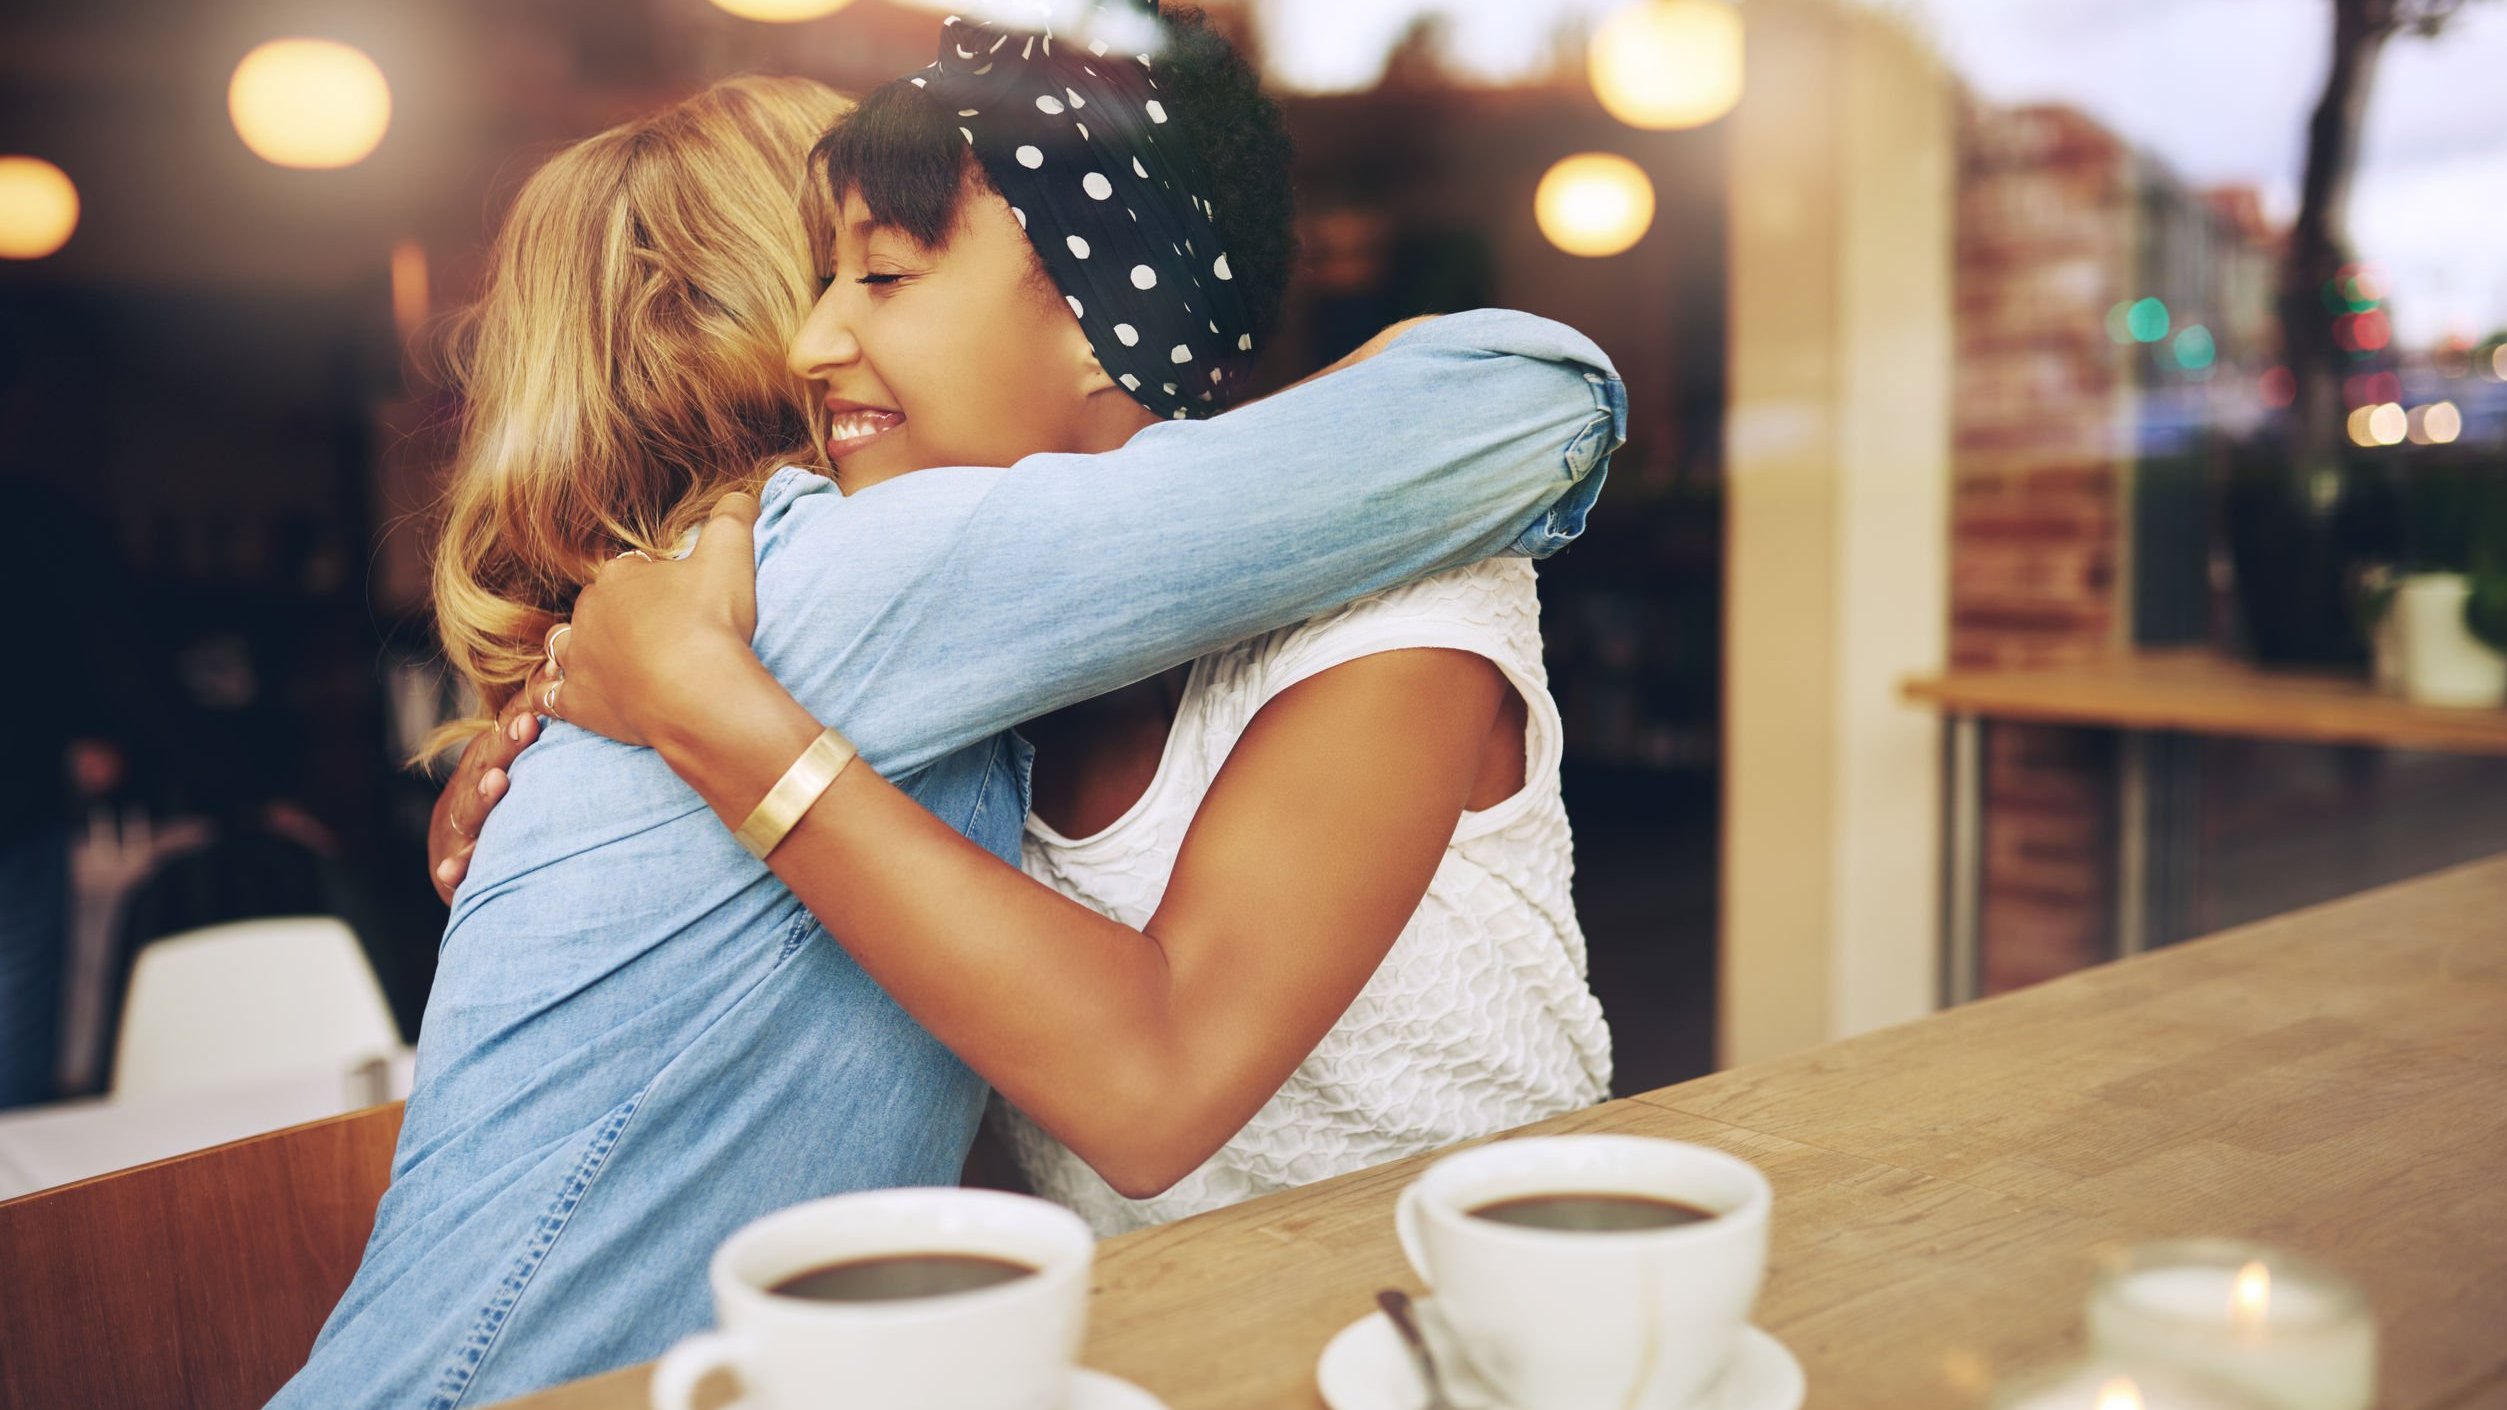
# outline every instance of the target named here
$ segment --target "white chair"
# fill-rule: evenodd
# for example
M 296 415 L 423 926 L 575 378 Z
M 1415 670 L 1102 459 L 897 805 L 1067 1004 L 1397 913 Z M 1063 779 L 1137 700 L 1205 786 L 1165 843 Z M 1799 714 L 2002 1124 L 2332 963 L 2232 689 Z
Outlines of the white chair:
M 116 1050 L 111 1089 L 113 1099 L 224 1088 L 325 1068 L 346 1074 L 375 1059 L 388 1059 L 401 1049 L 400 1038 L 378 982 L 352 930 L 333 917 L 260 918 L 159 938 L 140 949 L 131 975 Z

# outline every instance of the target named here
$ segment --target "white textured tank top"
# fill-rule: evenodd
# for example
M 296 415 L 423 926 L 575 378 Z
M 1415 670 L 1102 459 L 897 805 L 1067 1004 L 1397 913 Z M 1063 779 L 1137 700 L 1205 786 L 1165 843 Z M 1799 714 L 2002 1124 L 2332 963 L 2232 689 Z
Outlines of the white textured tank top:
M 1223 1148 L 1167 1192 L 1147 1200 L 1126 1200 L 1052 1135 L 996 1098 L 992 1119 L 1037 1193 L 1077 1210 L 1102 1236 L 1127 1231 L 1513 1127 L 1603 1100 L 1610 1079 L 1609 1033 L 1586 981 L 1586 948 L 1571 905 L 1571 836 L 1560 793 L 1561 719 L 1547 690 L 1532 562 L 1503 557 L 1410 584 L 1196 660 L 1154 779 L 1142 797 L 1104 832 L 1074 841 L 1031 818 L 1023 852 L 1027 873 L 1070 897 L 1135 928 L 1155 913 L 1192 818 L 1236 741 L 1267 700 L 1320 671 L 1378 651 L 1449 647 L 1485 656 L 1501 669 L 1527 703 L 1526 786 L 1495 808 L 1464 814 L 1418 910 L 1353 1004 L 1284 1085 Z

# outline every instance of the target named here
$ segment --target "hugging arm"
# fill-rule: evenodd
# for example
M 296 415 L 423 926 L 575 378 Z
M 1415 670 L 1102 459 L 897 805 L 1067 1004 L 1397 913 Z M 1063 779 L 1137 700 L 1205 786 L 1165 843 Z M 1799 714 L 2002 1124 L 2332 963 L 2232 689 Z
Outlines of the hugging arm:
M 1111 454 L 1033 456 L 1006 471 L 921 471 L 842 502 L 821 494 L 762 527 L 756 654 L 814 717 L 841 725 L 873 765 L 892 778 L 1023 721 L 1363 595 L 1511 549 L 1543 557 L 1575 535 L 1623 432 L 1624 394 L 1601 352 L 1568 328 L 1520 314 L 1485 312 L 1438 319 L 1406 332 L 1378 357 L 1206 422 L 1153 425 Z M 865 618 L 842 557 L 850 548 L 813 535 L 809 514 L 855 516 L 854 534 L 877 533 L 881 515 L 916 518 L 953 496 L 946 545 Z M 655 731 L 704 695 L 661 699 Z
M 1592 471 L 1616 439 L 1615 397 L 1558 365 L 1448 351 L 1400 364 L 1401 348 L 1315 388 L 1369 382 L 1369 404 L 1399 424 L 1396 406 L 1435 405 L 1425 446 L 1458 455 L 1451 477 L 1420 479 L 1399 431 L 1362 464 L 1303 463 L 1293 434 L 1261 460 L 1243 446 L 1243 463 L 1162 465 L 1115 493 L 1064 502 L 1034 461 L 978 499 L 954 541 L 981 544 L 969 569 L 1034 560 L 982 517 L 1081 523 L 1087 542 L 1107 542 L 1112 592 L 1086 592 L 1093 567 L 1031 581 L 1014 630 L 930 680 L 898 680 L 896 661 L 948 649 L 953 621 L 910 615 L 882 663 L 879 690 L 847 702 L 848 680 L 756 658 L 741 592 L 750 562 L 744 512 L 716 520 L 687 565 L 623 564 L 606 571 L 579 606 L 564 714 L 619 738 L 649 738 L 726 825 L 736 825 L 832 719 L 866 749 L 773 853 L 769 864 L 890 995 L 1127 1195 L 1160 1193 L 1232 1137 L 1322 1037 L 1377 967 L 1417 909 L 1465 803 L 1508 687 L 1477 655 L 1426 649 L 1383 653 L 1300 681 L 1260 711 L 1196 813 L 1158 911 L 1140 929 L 1104 917 L 1003 865 L 929 815 L 874 769 L 919 747 L 879 738 L 881 713 L 938 684 L 954 700 L 925 702 L 924 732 L 954 715 L 973 739 L 1063 700 L 1507 542 L 1539 548 L 1564 527 L 1545 513 L 1524 545 L 1524 513 L 1497 478 L 1469 485 L 1505 457 L 1545 459 L 1560 485 Z M 1346 533 L 1331 517 L 1351 478 L 1384 473 L 1361 506 L 1392 521 L 1379 538 Z M 1464 526 L 1404 519 L 1409 494 Z M 1304 546 L 1345 584 L 1308 585 Z M 1523 423 L 1528 398 L 1578 396 Z M 1212 498 L 1238 511 L 1228 522 L 1197 524 Z M 1593 461 L 1578 465 L 1577 438 L 1599 426 Z M 1038 493 L 1054 514 L 1029 514 L 1014 494 Z M 1466 403 L 1471 394 L 1518 395 L 1511 407 Z M 1243 493 L 1243 464 L 1276 474 Z M 1251 582 L 1242 602 L 1196 602 Z M 1015 697 L 1015 714 L 995 719 L 995 692 Z
M 1230 1139 L 1288 1078 L 1356 998 L 1420 903 L 1452 837 L 1508 685 L 1484 657 L 1451 650 L 1400 650 L 1353 660 L 1289 687 L 1257 714 L 1196 811 L 1156 914 L 1136 930 L 1062 896 L 970 842 L 857 760 L 769 855 L 770 866 L 871 975 L 924 1026 L 1129 1198 L 1165 1191 Z M 761 670 L 734 675 L 663 754 L 732 827 L 819 732 L 819 723 Z
M 1577 535 L 1624 429 L 1624 392 L 1601 350 L 1562 325 L 1516 313 L 1483 310 L 1408 327 L 1377 355 L 1206 422 L 1154 425 L 1111 454 L 1034 456 L 1007 470 L 925 470 L 843 500 L 830 491 L 799 495 L 761 527 L 760 589 L 767 601 L 754 651 L 813 716 L 841 724 L 875 768 L 895 778 L 999 730 L 1371 592 L 1508 550 L 1543 557 Z M 629 657 L 654 668 L 642 688 L 620 692 L 643 706 L 635 740 L 661 743 L 673 722 L 708 710 L 715 675 L 693 661 Z M 498 734 L 449 786 L 439 842 L 475 834 L 519 742 Z M 882 557 L 889 543 L 937 534 L 948 542 L 936 555 Z

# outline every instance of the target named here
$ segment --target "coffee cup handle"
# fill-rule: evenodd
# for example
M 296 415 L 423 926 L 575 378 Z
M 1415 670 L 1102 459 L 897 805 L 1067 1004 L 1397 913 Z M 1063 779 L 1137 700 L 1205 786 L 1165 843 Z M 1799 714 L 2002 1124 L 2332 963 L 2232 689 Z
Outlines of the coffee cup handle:
M 737 1371 L 739 1360 L 747 1348 L 746 1339 L 730 1332 L 708 1331 L 686 1337 L 672 1347 L 657 1364 L 650 1384 L 650 1400 L 653 1410 L 692 1410 L 697 1385 L 714 1370 L 727 1367 Z
M 1395 1222 L 1397 1238 L 1406 1259 L 1417 1276 L 1433 1288 L 1434 1281 L 1428 1262 L 1420 1229 L 1421 1211 L 1421 1194 L 1418 1186 L 1414 1184 L 1404 1189 L 1396 1201 Z

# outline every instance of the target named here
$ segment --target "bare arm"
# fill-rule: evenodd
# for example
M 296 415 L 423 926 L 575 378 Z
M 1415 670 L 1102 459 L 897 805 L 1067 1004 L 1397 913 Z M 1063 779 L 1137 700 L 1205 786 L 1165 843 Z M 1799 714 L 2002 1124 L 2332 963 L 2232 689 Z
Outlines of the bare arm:
M 771 854 L 768 863 L 839 942 L 919 1021 L 1128 1196 L 1167 1188 L 1242 1128 L 1346 1010 L 1417 908 L 1475 785 L 1483 749 L 1510 691 L 1493 663 L 1470 653 L 1422 649 L 1374 654 L 1321 672 L 1272 698 L 1240 738 L 1191 823 L 1158 913 L 1134 930 L 1063 897 L 975 846 L 857 759 Z M 729 828 L 738 826 L 822 727 L 750 651 L 753 502 L 733 496 L 685 563 L 614 562 L 582 595 L 561 650 L 560 716 L 613 738 L 652 745 Z
M 1202 429 L 1155 428 L 1141 437 L 1191 436 L 1077 467 L 1042 456 L 969 522 L 946 577 L 956 596 L 927 593 L 867 620 L 851 609 L 822 622 L 815 604 L 870 600 L 831 585 L 860 564 L 824 511 L 813 531 L 784 525 L 783 562 L 788 589 L 779 637 L 756 644 L 804 701 L 847 727 L 875 760 L 900 770 L 1033 715 L 1430 568 L 1469 537 L 1466 527 L 1577 486 L 1588 504 L 1619 426 L 1587 384 L 1617 386 L 1599 352 L 1568 329 L 1489 312 L 1460 318 L 1410 351 L 1408 373 L 1318 404 L 1306 385 L 1372 360 L 1436 318 L 1396 323 L 1274 403 L 1272 414 L 1242 408 Z M 430 834 L 430 874 L 446 900 L 467 871 L 472 840 L 506 787 L 505 769 L 536 732 L 510 710 L 499 723 L 523 732 L 476 741 L 439 800 Z M 1098 584 L 1106 615 L 1048 617 L 1003 643 L 1001 593 L 1032 601 L 1034 582 L 1059 577 Z M 1441 437 L 1394 436 L 1371 451 L 1351 445 L 1344 414 L 1377 402 L 1436 413 Z M 1546 553 L 1581 527 L 1582 509 L 1536 517 L 1516 546 Z M 1363 507 L 1379 532 L 1315 539 L 1316 526 Z M 874 658 L 892 666 L 877 682 L 851 665 Z M 1349 466 L 1353 454 L 1361 465 L 1409 468 L 1372 479 Z M 972 587 L 968 577 L 990 575 L 992 603 Z M 517 697 L 524 710 L 540 706 L 536 687 Z M 1104 474 L 1131 455 L 1129 478 Z M 922 673 L 892 669 L 909 658 L 926 664 Z M 1129 576 L 1101 571 L 1114 562 L 1133 566 Z M 1073 554 L 1095 561 L 1077 572 Z
M 1416 649 L 1366 657 L 1321 673 L 1278 696 L 1251 722 L 1194 818 L 1159 911 L 1136 931 L 1057 894 L 960 836 L 860 762 L 846 771 L 768 861 L 825 926 L 908 1011 L 1128 1197 L 1154 1195 L 1188 1173 L 1242 1128 L 1345 1012 L 1417 908 L 1464 807 L 1507 688 L 1494 665 L 1469 653 Z M 736 826 L 821 728 L 763 669 L 727 654 L 714 665 L 714 705 L 672 723 L 653 742 L 728 826 Z M 579 679 L 591 662 L 568 660 Z

